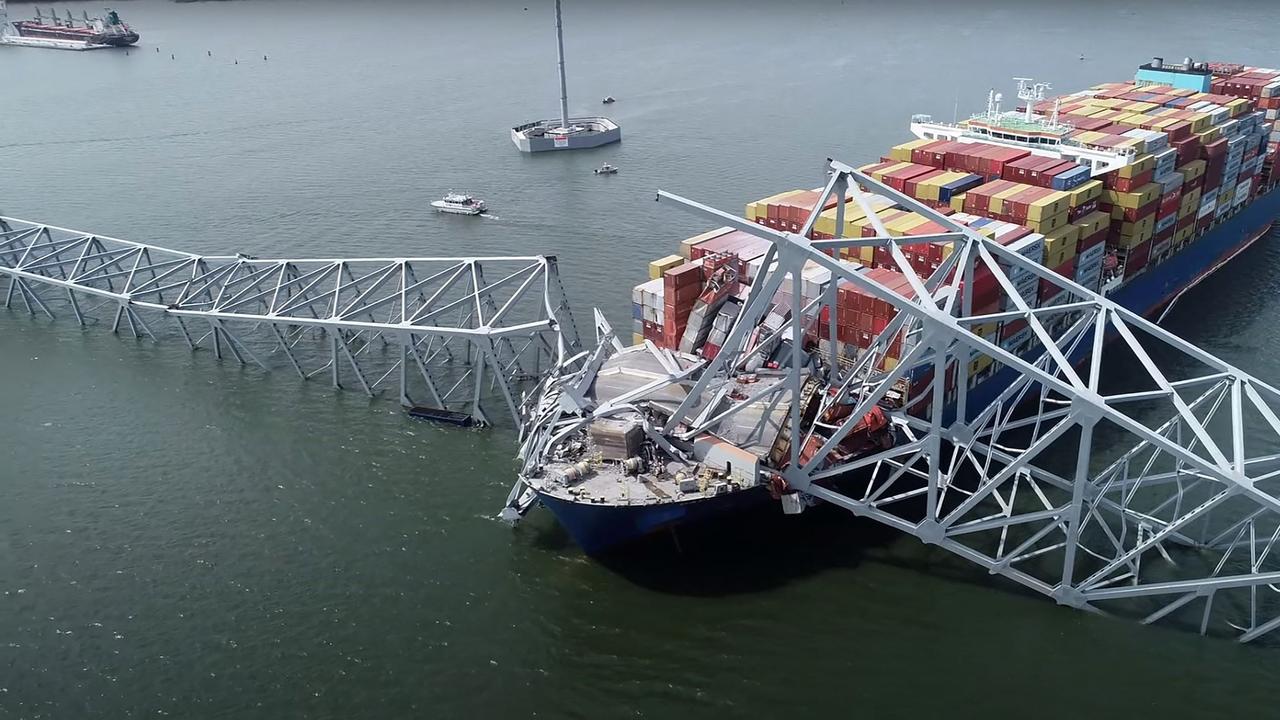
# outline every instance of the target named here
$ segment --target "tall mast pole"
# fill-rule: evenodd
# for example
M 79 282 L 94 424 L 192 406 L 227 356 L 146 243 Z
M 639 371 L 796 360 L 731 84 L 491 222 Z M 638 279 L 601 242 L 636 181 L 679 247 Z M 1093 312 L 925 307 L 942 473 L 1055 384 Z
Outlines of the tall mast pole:
M 569 128 L 567 96 L 567 88 L 565 72 L 564 51 L 561 14 L 561 0 L 555 0 L 556 30 L 558 57 L 558 64 L 560 88 L 561 127 Z

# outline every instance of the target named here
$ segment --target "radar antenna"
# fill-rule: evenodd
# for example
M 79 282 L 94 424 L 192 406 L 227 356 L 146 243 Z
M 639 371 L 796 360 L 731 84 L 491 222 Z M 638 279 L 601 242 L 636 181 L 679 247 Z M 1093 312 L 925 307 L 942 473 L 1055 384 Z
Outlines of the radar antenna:
M 1033 103 L 1045 100 L 1045 91 L 1051 88 L 1051 83 L 1035 82 L 1033 78 L 1025 77 L 1015 77 L 1014 80 L 1018 81 L 1017 97 L 1026 103 L 1025 110 L 1025 120 L 1031 123 L 1033 119 Z

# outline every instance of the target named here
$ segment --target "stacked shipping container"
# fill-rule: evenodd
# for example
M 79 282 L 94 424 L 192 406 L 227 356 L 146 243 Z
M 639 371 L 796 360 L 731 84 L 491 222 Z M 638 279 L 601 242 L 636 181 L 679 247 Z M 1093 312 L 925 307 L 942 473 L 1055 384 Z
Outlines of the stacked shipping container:
M 1092 290 L 1139 273 L 1181 249 L 1199 233 L 1250 199 L 1270 180 L 1280 138 L 1272 123 L 1280 112 L 1280 71 L 1224 65 L 1209 94 L 1170 86 L 1109 83 L 1058 99 L 1061 119 L 1075 128 L 1070 141 L 1085 146 L 1133 152 L 1134 161 L 1097 179 L 1083 166 L 1022 149 L 970 141 L 915 140 L 893 147 L 881 161 L 860 168 L 865 174 L 948 215 L 1016 252 Z M 675 349 L 685 334 L 706 276 L 705 258 L 736 258 L 748 284 L 761 274 L 766 242 L 749 234 L 722 228 L 683 240 L 679 254 L 651 262 L 650 279 L 633 293 L 636 338 Z M 826 199 L 808 236 L 812 238 L 891 236 L 906 238 L 943 232 L 943 227 L 878 195 L 867 195 L 866 206 L 847 199 L 839 228 L 835 198 Z M 811 319 L 812 341 L 837 343 L 840 353 L 851 357 L 870 344 L 895 315 L 894 307 L 842 281 L 837 288 L 836 337 L 830 338 L 829 316 Z M 821 190 L 792 190 L 747 205 L 747 219 L 780 230 L 799 232 L 818 201 Z M 911 286 L 886 248 L 844 248 L 838 256 L 893 291 L 909 296 Z M 1017 293 L 1029 307 L 1063 303 L 1067 295 L 1028 271 L 1005 269 Z M 976 315 L 1013 309 L 988 270 L 979 265 L 968 291 Z M 922 278 L 933 274 L 950 253 L 950 243 L 906 241 L 900 245 L 911 269 Z M 1022 351 L 1032 335 L 1022 320 L 972 328 L 1013 351 Z M 712 355 L 736 312 L 712 308 L 695 320 L 707 326 Z M 804 301 L 819 297 L 830 280 L 830 272 L 812 263 L 802 278 Z M 885 366 L 896 363 L 909 339 L 895 337 Z M 985 373 L 991 361 L 975 357 L 970 375 Z M 1036 105 L 1037 112 L 1051 112 L 1053 100 Z

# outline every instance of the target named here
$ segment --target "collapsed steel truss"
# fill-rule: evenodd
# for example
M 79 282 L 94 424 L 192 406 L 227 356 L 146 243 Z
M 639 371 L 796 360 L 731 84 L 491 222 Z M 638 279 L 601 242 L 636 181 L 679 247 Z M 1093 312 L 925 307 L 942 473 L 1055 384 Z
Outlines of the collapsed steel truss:
M 553 257 L 342 259 L 262 259 L 246 256 L 203 256 L 0 216 L 0 276 L 5 277 L 4 307 L 21 303 L 29 313 L 54 317 L 58 303 L 82 325 L 109 322 L 113 333 L 125 328 L 134 337 L 157 341 L 180 336 L 191 349 L 211 348 L 219 359 L 228 354 L 241 364 L 291 368 L 303 380 L 324 374 L 336 388 L 352 383 L 371 396 L 393 387 L 400 402 L 465 411 L 483 425 L 493 420 L 483 407 L 488 401 L 504 404 L 514 423 L 519 421 L 520 384 L 578 356 L 579 342 Z
M 822 413 L 836 402 L 857 404 L 841 426 L 823 428 L 821 449 L 805 463 L 800 453 L 819 426 L 801 427 L 800 404 L 805 361 L 800 342 L 792 342 L 789 378 L 776 389 L 790 405 L 790 428 L 798 428 L 783 475 L 791 488 L 914 536 L 1068 606 L 1190 626 L 1251 641 L 1280 626 L 1280 391 L 1111 302 L 838 161 L 831 163 L 830 181 L 803 228 L 797 233 L 777 231 L 667 193 L 658 194 L 709 218 L 771 241 L 766 261 L 726 342 L 696 382 L 678 379 L 692 390 L 662 431 L 682 438 L 713 430 L 729 416 L 762 398 L 700 400 L 745 366 L 749 338 L 785 283 L 791 283 L 791 316 L 783 332 L 799 340 L 828 306 L 829 337 L 836 338 L 836 285 L 844 281 L 898 308 L 896 317 L 852 364 L 841 361 L 831 343 Z M 931 364 L 932 380 L 895 419 L 901 440 L 895 448 L 846 462 L 833 460 L 836 446 L 905 373 Z M 823 252 L 866 245 L 886 249 L 912 285 L 912 297 L 903 297 Z M 891 238 L 867 204 L 867 190 L 879 193 L 943 226 L 947 232 L 929 237 Z M 830 197 L 837 198 L 836 228 L 842 228 L 845 198 L 862 206 L 878 237 L 811 241 L 805 237 Z M 977 324 L 1024 319 L 1034 335 L 1030 349 L 1014 353 L 972 331 Z M 918 279 L 903 252 L 903 244 L 946 240 L 953 251 L 928 279 Z M 994 274 L 1006 311 L 975 315 L 967 292 L 979 266 Z M 1009 277 L 1028 272 L 1066 292 L 1053 307 L 1029 307 Z M 1002 389 L 994 401 L 975 407 L 969 375 L 984 356 Z M 800 279 L 805 263 L 817 263 L 833 274 L 822 296 L 803 306 Z M 895 368 L 882 363 L 894 337 L 909 339 Z M 1108 389 L 1118 375 L 1125 389 Z

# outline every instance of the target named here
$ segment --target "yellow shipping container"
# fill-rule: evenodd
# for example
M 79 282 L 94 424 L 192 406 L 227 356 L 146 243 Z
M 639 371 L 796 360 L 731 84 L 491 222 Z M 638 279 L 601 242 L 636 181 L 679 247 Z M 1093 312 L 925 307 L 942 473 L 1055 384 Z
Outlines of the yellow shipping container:
M 1071 191 L 1068 205 L 1071 208 L 1077 207 L 1083 204 L 1101 197 L 1104 185 L 1101 180 L 1094 179 L 1083 184 Z
M 889 173 L 899 170 L 911 164 L 908 160 L 904 162 L 897 162 L 891 165 L 870 172 L 871 176 L 878 181 L 884 182 L 884 176 Z
M 1107 204 L 1119 206 L 1128 209 L 1135 209 L 1143 206 L 1160 196 L 1161 186 L 1157 183 L 1148 183 L 1131 192 L 1124 192 L 1107 189 L 1103 190 L 1103 199 Z
M 1092 104 L 1102 107 L 1112 108 L 1124 103 L 1125 101 L 1118 98 L 1094 98 Z
M 1068 215 L 1065 211 L 1058 214 L 1049 216 L 1036 220 L 1029 219 L 1022 224 L 1032 229 L 1033 231 L 1046 234 L 1067 224 Z
M 1224 105 L 1230 112 L 1230 117 L 1235 117 L 1241 114 L 1248 108 L 1250 101 L 1244 98 L 1237 98 L 1225 103 Z
M 1135 111 L 1134 113 L 1121 117 L 1115 119 L 1114 122 L 1123 125 L 1137 128 L 1153 120 L 1150 116 Z
M 1174 235 L 1175 243 L 1180 244 L 1184 243 L 1192 237 L 1195 231 L 1195 227 L 1194 224 L 1190 224 L 1185 227 L 1180 228 L 1176 230 Z
M 1011 187 L 992 196 L 988 205 L 988 211 L 993 214 L 1004 213 L 1004 207 L 1003 203 L 1005 199 L 1011 198 L 1031 188 L 1031 186 L 1018 183 L 1014 183 Z
M 662 276 L 667 270 L 685 263 L 685 258 L 677 254 L 667 256 L 653 261 L 649 263 L 649 275 L 650 279 L 656 279 Z
M 814 232 L 836 236 L 836 228 L 837 208 L 830 208 L 821 212 L 815 223 Z M 853 222 L 865 216 L 865 212 L 860 204 L 853 200 L 849 200 L 845 204 L 844 222 L 845 228 L 842 237 L 849 237 L 854 228 Z M 867 200 L 873 211 L 892 206 L 892 201 L 877 195 L 869 195 Z
M 1108 213 L 1101 211 L 1094 211 L 1077 220 L 1074 224 L 1080 229 L 1080 238 L 1082 239 L 1091 237 L 1101 230 L 1110 226 L 1111 218 Z
M 1126 137 L 1115 147 L 1128 147 L 1133 150 L 1136 154 L 1141 155 L 1147 151 L 1147 141 L 1139 137 Z
M 919 199 L 931 201 L 937 201 L 939 197 L 941 187 L 964 177 L 968 174 L 954 171 L 944 173 L 928 179 L 922 182 L 917 183 Z
M 1121 107 L 1135 113 L 1143 113 L 1160 107 L 1158 104 L 1144 101 L 1133 101 L 1125 104 Z
M 1074 134 L 1072 138 L 1079 142 L 1087 144 L 1096 142 L 1109 137 L 1107 134 L 1101 133 L 1094 131 L 1085 131 Z
M 1123 178 L 1131 178 L 1144 173 L 1155 168 L 1156 161 L 1154 155 L 1150 154 L 1140 154 L 1133 162 L 1115 171 L 1117 176 Z
M 919 139 L 893 146 L 888 156 L 897 162 L 911 162 L 912 158 L 912 150 L 934 141 L 925 139 Z
M 1029 219 L 1037 220 L 1067 211 L 1069 207 L 1070 195 L 1064 191 L 1055 191 L 1029 204 L 1028 213 Z
M 732 231 L 731 227 L 721 227 L 721 228 L 703 233 L 681 241 L 680 252 L 681 257 L 686 260 L 691 259 L 691 251 L 693 247 L 709 240 L 720 236 Z
M 970 330 L 974 335 L 985 337 L 991 336 L 998 332 L 999 328 L 998 320 L 984 323 L 974 324 L 970 326 Z
M 1075 257 L 1080 234 L 1080 227 L 1074 224 L 1068 224 L 1045 234 L 1045 267 L 1056 268 Z
M 885 227 L 889 232 L 891 236 L 903 236 L 912 229 L 928 221 L 922 216 L 915 213 L 908 213 L 893 219 L 885 223 Z
M 1221 132 L 1220 128 L 1215 126 L 1196 131 L 1193 131 L 1202 144 L 1210 143 L 1219 139 Z
M 1200 177 L 1205 173 L 1207 166 L 1207 161 L 1203 159 L 1197 159 L 1178 167 L 1177 170 L 1182 173 L 1186 182 L 1190 182 Z
M 1146 236 L 1142 239 L 1150 238 L 1154 230 L 1156 219 L 1154 213 L 1136 222 L 1121 222 L 1119 225 L 1119 233 L 1121 237 L 1139 237 Z M 1134 243 L 1135 244 L 1142 242 L 1141 238 Z
M 770 204 L 775 204 L 788 198 L 804 192 L 803 190 L 790 190 L 750 203 L 746 207 L 746 218 L 753 221 L 762 220 L 767 217 L 767 206 Z
M 957 212 L 962 212 L 965 198 L 965 194 L 963 192 L 962 194 L 954 195 L 950 202 L 950 207 Z
M 1202 113 L 1196 113 L 1187 119 L 1191 125 L 1192 132 L 1197 133 L 1209 129 L 1211 121 L 1210 115 Z
M 1183 195 L 1178 214 L 1178 218 L 1183 218 L 1197 211 L 1199 206 L 1202 191 L 1200 188 L 1196 188 Z
M 633 345 L 642 345 L 645 339 L 642 333 L 633 333 Z

